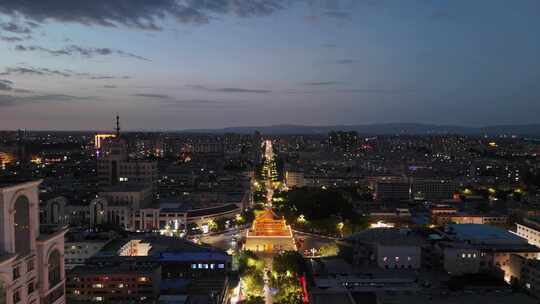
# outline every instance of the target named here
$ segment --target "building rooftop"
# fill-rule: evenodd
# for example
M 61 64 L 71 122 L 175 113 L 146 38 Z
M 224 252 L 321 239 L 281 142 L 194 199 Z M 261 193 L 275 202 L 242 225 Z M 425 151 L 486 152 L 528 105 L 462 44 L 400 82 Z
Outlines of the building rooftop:
M 532 216 L 534 217 L 529 217 L 524 219 L 522 224 L 523 224 L 530 227 L 528 228 L 540 229 L 540 217 L 536 216 Z
M 448 293 L 440 294 L 433 293 L 429 294 L 417 293 L 390 293 L 388 292 L 379 294 L 377 303 L 384 304 L 392 304 L 396 303 L 405 304 L 429 304 L 433 303 L 446 304 L 479 304 L 483 303 L 498 304 L 512 304 L 516 303 L 525 304 L 529 304 L 538 303 L 537 300 L 524 294 L 505 292 L 500 292 L 484 293 L 486 292 L 478 293 L 469 292 L 463 293 Z
M 121 183 L 116 185 L 103 188 L 103 192 L 102 190 L 101 193 L 110 192 L 134 192 L 147 190 L 151 188 L 151 187 L 152 186 L 143 184 L 135 183 Z
M 426 242 L 426 237 L 410 229 L 398 228 L 371 228 L 349 236 L 345 238 L 345 241 L 386 245 L 402 246 L 407 245 L 413 245 L 420 246 Z
M 147 256 L 160 256 L 163 254 L 167 253 L 171 256 L 177 253 L 188 253 L 194 256 L 198 253 L 204 254 L 208 254 L 210 253 L 220 255 L 218 254 L 227 255 L 222 251 L 213 247 L 203 245 L 199 245 L 187 240 L 175 237 L 159 236 L 134 235 L 127 238 L 118 238 L 113 240 L 103 247 L 101 251 L 96 255 L 99 257 L 112 257 L 117 256 L 120 249 L 129 242 L 133 240 L 139 240 L 143 243 L 151 244 L 151 248 Z
M 341 292 L 326 291 L 320 292 L 311 293 L 310 298 L 310 303 L 317 304 L 324 304 L 328 303 L 337 304 L 355 304 L 354 300 L 350 297 L 348 292 Z
M 197 217 L 204 216 L 212 214 L 229 212 L 231 211 L 238 210 L 240 211 L 238 206 L 235 204 L 229 204 L 225 205 L 202 209 L 189 210 L 187 216 L 190 217 Z
M 195 262 L 199 261 L 203 262 L 214 261 L 220 261 L 227 262 L 232 258 L 223 252 L 214 252 L 208 251 L 210 252 L 180 252 L 176 253 L 170 252 L 159 253 L 159 260 L 163 262 L 171 261 L 174 262 Z
M 260 214 L 256 217 L 251 228 L 250 228 L 248 232 L 247 237 L 278 237 L 276 236 L 285 237 L 292 237 L 292 233 L 284 218 L 279 219 L 275 213 L 270 209 L 266 209 Z
M 489 225 L 475 224 L 449 224 L 447 227 L 447 231 L 450 236 L 454 236 L 459 240 L 482 244 L 527 244 L 526 240 L 504 229 Z

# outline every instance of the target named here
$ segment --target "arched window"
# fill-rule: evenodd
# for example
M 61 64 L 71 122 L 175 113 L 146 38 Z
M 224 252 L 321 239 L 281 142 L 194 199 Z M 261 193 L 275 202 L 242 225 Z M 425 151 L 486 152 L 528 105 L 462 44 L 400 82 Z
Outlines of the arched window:
M 51 210 L 50 214 L 49 223 L 54 224 L 58 224 L 60 216 L 60 204 L 57 202 L 55 201 L 51 203 Z
M 15 218 L 14 216 L 15 224 L 15 252 L 23 256 L 29 253 L 30 251 L 30 211 L 29 201 L 27 197 L 22 195 L 17 198 L 15 205 Z
M 50 255 L 48 261 L 48 274 L 49 286 L 52 287 L 58 284 L 61 280 L 61 268 L 60 270 L 61 264 L 61 258 L 60 254 L 58 250 L 54 250 Z

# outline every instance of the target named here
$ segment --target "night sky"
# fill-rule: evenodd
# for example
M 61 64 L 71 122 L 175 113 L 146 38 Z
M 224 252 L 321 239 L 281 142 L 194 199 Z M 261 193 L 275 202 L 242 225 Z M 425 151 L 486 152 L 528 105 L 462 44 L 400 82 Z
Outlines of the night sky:
M 111 129 L 116 111 L 120 113 L 124 128 L 154 130 L 283 124 L 304 124 L 313 125 L 412 122 L 477 126 L 492 124 L 514 124 L 537 123 L 540 112 L 540 1 L 534 0 L 432 0 L 325 0 L 90 0 L 0 0 L 0 129 Z

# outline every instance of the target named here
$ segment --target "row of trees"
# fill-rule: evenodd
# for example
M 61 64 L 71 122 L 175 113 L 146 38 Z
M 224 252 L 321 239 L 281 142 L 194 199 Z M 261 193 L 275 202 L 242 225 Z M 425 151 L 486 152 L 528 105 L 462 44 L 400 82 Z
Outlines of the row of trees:
M 484 199 L 495 198 L 502 201 L 512 200 L 517 201 L 521 201 L 522 197 L 526 194 L 525 190 L 518 188 L 514 189 L 504 188 L 474 188 L 470 187 L 461 191 L 460 198 L 464 201 L 468 195 L 478 195 L 483 197 Z
M 266 199 L 267 191 L 265 185 L 265 183 L 261 180 L 259 180 L 255 182 L 255 183 L 253 195 L 253 199 L 256 204 L 264 204 L 266 203 Z
M 270 286 L 275 290 L 274 303 L 285 304 L 302 304 L 303 292 L 300 283 L 300 277 L 304 275 L 305 271 L 305 266 L 303 257 L 297 251 L 286 251 L 274 257 L 273 260 L 272 271 L 270 275 Z
M 220 218 L 208 221 L 208 230 L 211 232 L 221 232 L 231 227 L 239 225 L 243 225 L 247 223 L 251 223 L 254 219 L 257 213 L 264 209 L 263 204 L 255 204 L 253 207 L 243 210 L 241 214 L 231 218 Z M 204 232 L 201 227 L 194 223 L 190 223 L 187 228 L 190 234 L 200 234 Z
M 264 303 L 264 262 L 251 251 L 242 251 L 237 257 L 239 273 L 243 286 L 242 290 L 246 297 L 245 304 L 260 304 Z
M 276 212 L 284 215 L 288 222 L 293 224 L 298 229 L 323 234 L 337 236 L 341 236 L 356 232 L 366 228 L 368 224 L 366 217 L 356 212 L 355 208 L 350 201 L 346 200 L 339 190 L 314 188 L 295 188 L 288 191 L 275 194 L 273 205 Z
M 287 251 L 273 257 L 272 270 L 267 273 L 269 286 L 273 295 L 273 299 L 274 303 L 283 304 L 299 304 L 303 303 L 303 292 L 300 283 L 300 279 L 306 271 L 303 257 L 297 251 Z M 236 258 L 238 265 L 238 269 L 242 282 L 242 291 L 245 296 L 245 304 L 259 304 L 264 303 L 264 288 L 265 284 L 264 277 L 265 265 L 264 261 L 251 251 L 242 251 Z

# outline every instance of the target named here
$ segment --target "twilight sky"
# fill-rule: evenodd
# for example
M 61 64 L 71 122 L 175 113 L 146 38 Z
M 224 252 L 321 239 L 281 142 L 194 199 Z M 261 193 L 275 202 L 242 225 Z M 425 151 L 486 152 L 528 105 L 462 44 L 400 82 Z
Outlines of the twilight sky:
M 540 111 L 540 1 L 528 0 L 256 0 L 0 0 L 0 129 L 112 129 L 115 112 L 121 113 L 123 128 L 153 130 L 281 124 L 359 124 L 397 122 L 411 122 L 472 125 L 537 123 Z

